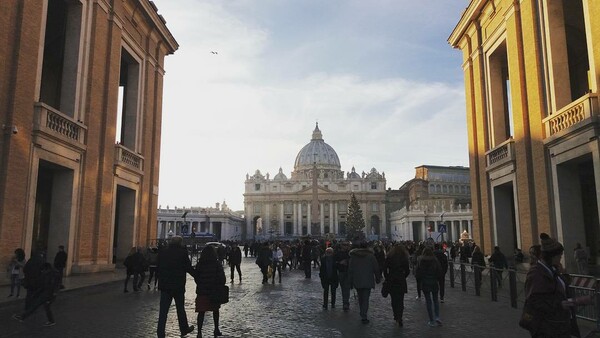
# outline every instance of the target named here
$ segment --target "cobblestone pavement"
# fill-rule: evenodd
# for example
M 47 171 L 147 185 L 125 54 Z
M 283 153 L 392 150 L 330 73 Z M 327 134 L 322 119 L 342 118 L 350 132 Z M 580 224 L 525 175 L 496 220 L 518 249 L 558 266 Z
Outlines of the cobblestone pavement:
M 446 302 L 441 304 L 441 317 L 444 326 L 431 328 L 426 325 L 427 315 L 424 300 L 415 300 L 416 291 L 413 277 L 409 277 L 409 292 L 405 298 L 404 327 L 400 328 L 394 322 L 389 298 L 381 298 L 380 285 L 372 291 L 369 312 L 370 323 L 365 325 L 360 322 L 357 300 L 351 295 L 351 310 L 346 314 L 341 307 L 341 294 L 338 287 L 336 309 L 322 310 L 322 293 L 317 270 L 313 270 L 312 279 L 305 279 L 301 270 L 284 271 L 283 283 L 262 285 L 260 273 L 252 258 L 244 258 L 242 265 L 243 281 L 230 284 L 230 302 L 222 306 L 220 327 L 225 337 L 439 337 L 447 336 L 492 337 L 528 337 L 525 331 L 517 327 L 520 309 L 512 309 L 508 304 L 492 302 L 486 297 L 478 297 L 446 285 Z M 61 293 L 53 306 L 57 324 L 52 327 L 43 327 L 46 317 L 42 307 L 23 323 L 11 319 L 11 315 L 20 311 L 23 306 L 22 300 L 0 307 L 0 337 L 155 337 L 159 300 L 159 291 L 146 291 L 124 294 L 121 282 L 100 285 Z M 190 277 L 187 284 L 186 307 L 190 325 L 197 325 L 194 310 L 195 284 Z M 179 337 L 174 304 L 168 317 L 167 332 L 168 337 Z M 204 337 L 212 336 L 213 327 L 212 315 L 208 313 L 205 318 Z M 187 337 L 195 337 L 196 330 Z M 229 277 L 229 267 L 225 273 Z

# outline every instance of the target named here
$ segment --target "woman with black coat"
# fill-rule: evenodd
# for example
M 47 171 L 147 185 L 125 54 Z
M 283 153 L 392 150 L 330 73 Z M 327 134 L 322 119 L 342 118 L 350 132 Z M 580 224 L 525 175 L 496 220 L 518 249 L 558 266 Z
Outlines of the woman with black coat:
M 197 315 L 198 329 L 198 337 L 202 337 L 202 328 L 205 315 L 205 312 L 209 311 L 213 312 L 214 330 L 214 336 L 223 336 L 219 329 L 219 314 L 220 304 L 211 301 L 210 296 L 216 292 L 217 286 L 225 284 L 226 279 L 223 267 L 220 263 L 216 251 L 212 246 L 207 246 L 202 250 L 200 258 L 195 268 L 194 277 L 196 284 L 196 292 L 197 296 L 195 302 Z
M 403 317 L 404 303 L 404 296 L 407 292 L 407 284 L 406 279 L 410 273 L 409 255 L 407 249 L 402 245 L 395 245 L 388 253 L 385 260 L 383 273 L 385 278 L 385 282 L 390 284 L 390 290 L 391 302 L 395 321 L 397 322 L 399 326 L 403 326 L 402 315 Z
M 432 248 L 426 247 L 418 260 L 418 264 L 416 274 L 417 279 L 420 280 L 423 293 L 425 297 L 429 320 L 428 325 L 432 327 L 443 325 L 439 317 L 439 302 L 438 298 L 439 284 L 439 280 L 442 274 L 442 270 L 440 264 L 434 255 Z

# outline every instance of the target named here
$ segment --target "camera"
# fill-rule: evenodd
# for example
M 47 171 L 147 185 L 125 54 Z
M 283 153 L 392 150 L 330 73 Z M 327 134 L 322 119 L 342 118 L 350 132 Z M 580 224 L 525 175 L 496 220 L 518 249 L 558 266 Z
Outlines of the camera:
M 18 133 L 18 129 L 17 126 L 12 126 L 12 132 L 13 134 L 17 134 Z

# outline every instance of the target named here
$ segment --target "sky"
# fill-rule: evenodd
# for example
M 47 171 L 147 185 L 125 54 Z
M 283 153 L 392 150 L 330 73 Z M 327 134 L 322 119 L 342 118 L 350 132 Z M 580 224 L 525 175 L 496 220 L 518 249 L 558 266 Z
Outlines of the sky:
M 421 165 L 468 166 L 465 96 L 461 52 L 448 44 L 447 40 L 470 1 L 463 0 L 154 0 L 180 48 L 165 59 L 159 197 L 161 207 L 207 207 L 225 201 L 232 210 L 243 210 L 244 180 L 257 170 L 274 176 L 281 168 L 289 178 L 297 154 L 310 140 L 317 120 L 324 140 L 337 151 L 343 171 L 367 172 L 374 168 L 386 174 L 388 188 L 397 189 L 416 174 L 414 168 Z

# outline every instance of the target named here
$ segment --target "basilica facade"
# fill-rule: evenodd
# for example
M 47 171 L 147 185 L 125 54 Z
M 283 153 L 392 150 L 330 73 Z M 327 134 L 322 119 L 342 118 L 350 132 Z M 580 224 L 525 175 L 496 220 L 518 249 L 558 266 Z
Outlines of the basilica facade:
M 242 232 L 242 238 L 247 240 L 282 239 L 298 238 L 302 236 L 321 237 L 344 237 L 346 233 L 346 219 L 351 196 L 353 192 L 359 202 L 365 221 L 365 233 L 368 237 L 377 238 L 386 232 L 386 214 L 385 207 L 386 185 L 385 173 L 379 173 L 374 167 L 367 173 L 357 173 L 354 167 L 348 172 L 342 171 L 339 157 L 333 148 L 325 142 L 317 123 L 312 135 L 312 140 L 301 149 L 296 157 L 293 171 L 289 179 L 281 169 L 272 179 L 267 172 L 264 176 L 259 169 L 252 175 L 247 174 L 245 182 L 244 202 L 246 225 Z

